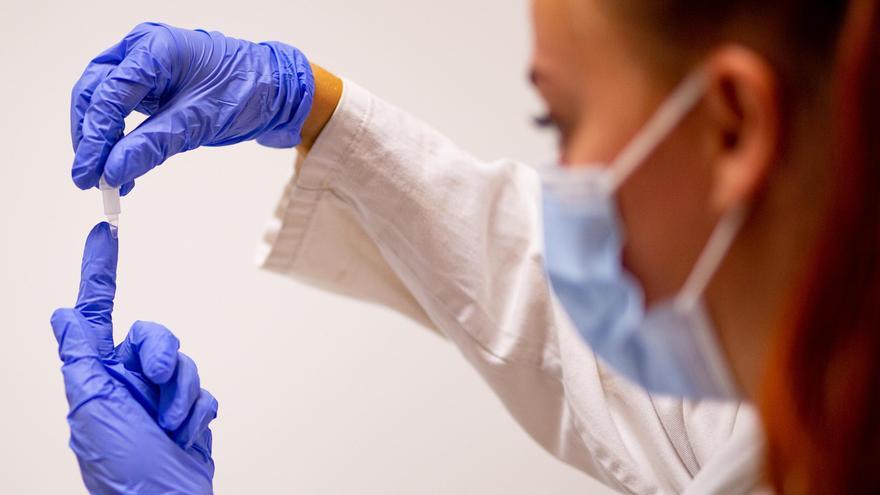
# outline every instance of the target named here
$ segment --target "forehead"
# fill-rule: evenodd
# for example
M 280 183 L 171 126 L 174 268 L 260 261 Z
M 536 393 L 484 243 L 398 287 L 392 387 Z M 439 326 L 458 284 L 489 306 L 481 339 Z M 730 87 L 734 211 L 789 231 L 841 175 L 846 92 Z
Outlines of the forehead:
M 624 50 L 625 41 L 623 33 L 610 17 L 605 2 L 618 0 L 532 0 L 532 9 L 534 36 L 533 63 L 538 74 L 548 73 L 558 75 L 562 73 L 574 76 L 586 69 L 594 74 L 603 71 L 602 67 L 619 58 L 628 56 Z
M 576 45 L 584 34 L 578 32 L 577 23 L 572 17 L 574 1 L 570 0 L 532 0 L 532 12 L 536 51 L 544 55 L 550 55 L 559 56 L 560 54 L 576 52 Z

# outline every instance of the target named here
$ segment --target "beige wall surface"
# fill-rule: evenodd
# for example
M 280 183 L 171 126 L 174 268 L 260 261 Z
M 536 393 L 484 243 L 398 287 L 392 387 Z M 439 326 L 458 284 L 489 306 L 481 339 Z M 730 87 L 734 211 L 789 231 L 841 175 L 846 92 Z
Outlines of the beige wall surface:
M 200 150 L 176 157 L 142 180 L 123 206 L 116 337 L 120 340 L 134 319 L 158 320 L 175 331 L 200 368 L 204 385 L 220 399 L 220 416 L 214 425 L 217 493 L 308 493 L 566 494 L 602 492 L 592 480 L 552 459 L 519 429 L 490 391 L 451 346 L 429 332 L 386 310 L 338 298 L 255 269 L 254 250 L 292 167 L 293 154 L 247 143 L 229 148 Z M 70 89 L 90 58 L 122 37 L 139 21 L 154 20 L 191 28 L 204 27 L 249 40 L 280 40 L 301 47 L 310 57 L 432 123 L 474 153 L 487 159 L 508 156 L 531 161 L 553 157 L 551 138 L 532 129 L 529 118 L 542 108 L 525 81 L 530 41 L 526 0 L 298 0 L 276 1 L 182 0 L 53 2 L 2 0 L 0 107 L 0 185 L 0 323 L 0 493 L 84 494 L 75 459 L 67 446 L 66 407 L 55 344 L 48 322 L 52 309 L 74 302 L 82 244 L 88 229 L 100 219 L 100 195 L 77 190 L 68 177 L 71 160 L 68 108 Z

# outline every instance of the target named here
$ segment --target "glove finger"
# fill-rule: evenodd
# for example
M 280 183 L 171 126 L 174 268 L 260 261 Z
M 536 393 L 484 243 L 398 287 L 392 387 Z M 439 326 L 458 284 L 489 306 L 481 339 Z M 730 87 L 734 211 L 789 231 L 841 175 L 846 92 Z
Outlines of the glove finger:
M 91 97 L 90 103 L 83 116 L 81 131 L 82 136 L 77 147 L 72 172 L 73 179 L 77 186 L 84 189 L 93 187 L 97 184 L 104 167 L 104 162 L 111 149 L 122 136 L 125 125 L 125 119 L 141 102 L 150 93 L 161 86 L 165 86 L 169 75 L 162 65 L 156 62 L 147 50 L 135 50 L 124 59 L 97 87 Z M 112 187 L 122 184 L 112 182 L 108 176 L 108 182 Z
M 190 448 L 195 442 L 201 438 L 203 434 L 208 428 L 210 423 L 216 418 L 218 409 L 218 401 L 206 390 L 202 389 L 198 398 L 190 411 L 188 416 L 181 427 L 174 432 L 173 437 L 176 443 L 186 450 Z
M 130 371 L 141 373 L 155 385 L 163 385 L 171 379 L 176 369 L 178 360 L 179 341 L 173 333 L 162 325 L 153 322 L 137 321 L 132 326 L 124 341 L 116 349 L 117 359 Z
M 188 135 L 190 124 L 183 112 L 172 107 L 155 114 L 119 141 L 112 149 L 107 158 L 103 173 L 109 184 L 119 184 L 132 181 L 165 162 L 170 157 L 188 149 Z
M 102 356 L 106 356 L 113 352 L 112 315 L 116 286 L 116 274 L 118 255 L 118 240 L 111 235 L 108 223 L 102 222 L 93 228 L 86 241 L 82 262 L 80 289 L 75 308 L 88 323 L 96 350 Z
M 89 106 L 94 91 L 117 66 L 120 62 L 124 60 L 129 42 L 126 39 L 112 46 L 94 58 L 89 64 L 73 88 L 71 98 L 71 133 L 75 152 L 82 137 L 82 124 L 85 113 Z
M 98 353 L 87 334 L 86 324 L 74 309 L 59 309 L 54 312 L 50 320 L 58 346 L 59 356 L 63 363 L 62 370 L 71 416 L 82 405 L 95 398 L 108 396 L 114 388 L 114 382 L 105 370 Z
M 92 95 L 97 87 L 117 65 L 114 63 L 99 63 L 93 60 L 87 67 L 82 75 L 73 88 L 71 95 L 70 115 L 71 135 L 74 152 L 76 151 L 82 138 L 82 123 L 86 112 L 91 102 Z
M 214 471 L 214 462 L 211 456 L 212 452 L 212 432 L 209 427 L 200 435 L 197 441 L 193 443 L 191 447 L 186 452 L 196 461 L 204 464 L 204 467 L 212 476 Z
M 176 372 L 170 381 L 160 387 L 159 416 L 159 423 L 162 428 L 170 432 L 177 430 L 187 417 L 191 408 L 200 395 L 200 381 L 197 368 L 193 360 L 182 353 L 178 353 L 178 360 Z
M 75 152 L 82 137 L 82 124 L 85 113 L 89 106 L 94 91 L 106 78 L 126 57 L 134 47 L 138 46 L 140 41 L 157 28 L 156 24 L 143 23 L 136 26 L 123 40 L 104 51 L 91 61 L 73 88 L 71 99 L 71 133 Z M 152 107 L 152 103 L 141 104 L 137 107 L 146 109 Z

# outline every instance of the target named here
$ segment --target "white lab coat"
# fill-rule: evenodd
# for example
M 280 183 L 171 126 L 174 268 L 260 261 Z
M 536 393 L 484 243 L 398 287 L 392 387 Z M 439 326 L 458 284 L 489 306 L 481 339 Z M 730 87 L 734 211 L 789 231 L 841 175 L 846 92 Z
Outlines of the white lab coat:
M 624 493 L 752 493 L 760 489 L 761 435 L 755 412 L 746 404 L 697 403 L 651 396 L 611 372 L 583 343 L 552 298 L 542 266 L 542 241 L 538 178 L 531 168 L 510 160 L 480 162 L 427 125 L 347 81 L 341 104 L 306 158 L 298 162 L 296 174 L 284 193 L 259 255 L 262 267 L 343 295 L 387 306 L 446 336 L 485 379 L 520 425 L 551 454 Z

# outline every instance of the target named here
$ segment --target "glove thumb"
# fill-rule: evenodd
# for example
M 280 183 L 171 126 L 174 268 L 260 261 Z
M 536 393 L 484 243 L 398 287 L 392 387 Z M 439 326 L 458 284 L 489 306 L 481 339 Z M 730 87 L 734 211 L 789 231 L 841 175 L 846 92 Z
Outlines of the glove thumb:
M 74 309 L 59 309 L 54 312 L 51 318 L 51 323 L 58 345 L 59 356 L 63 364 L 62 369 L 67 397 L 70 408 L 70 415 L 74 414 L 79 407 L 93 399 L 108 396 L 114 388 L 114 382 L 107 372 L 94 345 L 87 335 L 88 326 Z
M 174 155 L 200 145 L 199 138 L 193 137 L 196 132 L 191 128 L 202 129 L 211 127 L 202 121 L 197 126 L 193 121 L 196 117 L 188 118 L 185 111 L 170 107 L 152 116 L 114 145 L 107 158 L 103 173 L 108 183 L 112 185 L 126 185 L 158 166 Z

